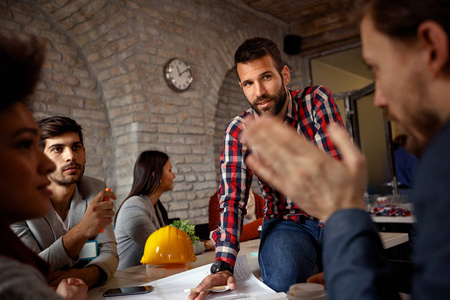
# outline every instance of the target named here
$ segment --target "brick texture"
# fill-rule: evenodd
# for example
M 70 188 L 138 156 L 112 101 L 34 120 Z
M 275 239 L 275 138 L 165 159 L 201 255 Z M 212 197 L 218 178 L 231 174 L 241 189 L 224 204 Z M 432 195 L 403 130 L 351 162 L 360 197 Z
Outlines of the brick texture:
M 0 1 L 0 33 L 8 35 L 36 35 L 45 40 L 47 51 L 41 82 L 29 107 L 37 119 L 57 114 L 73 117 L 85 128 L 87 156 L 86 174 L 103 180 L 116 192 L 119 204 L 130 190 L 134 160 L 143 150 L 156 149 L 168 153 L 177 176 L 173 191 L 163 194 L 161 199 L 168 209 L 170 217 L 189 218 L 193 224 L 208 222 L 208 200 L 218 187 L 217 172 L 221 140 L 226 123 L 245 108 L 247 103 L 233 76 L 233 55 L 236 48 L 244 39 L 256 36 L 265 36 L 277 42 L 282 49 L 283 36 L 289 32 L 287 24 L 254 10 L 237 0 L 151 0 L 16 0 L 12 1 Z M 191 65 L 194 79 L 192 86 L 186 92 L 176 93 L 167 86 L 163 77 L 163 65 L 172 57 L 179 57 Z M 292 73 L 302 76 L 299 59 L 285 56 L 286 62 L 300 67 Z

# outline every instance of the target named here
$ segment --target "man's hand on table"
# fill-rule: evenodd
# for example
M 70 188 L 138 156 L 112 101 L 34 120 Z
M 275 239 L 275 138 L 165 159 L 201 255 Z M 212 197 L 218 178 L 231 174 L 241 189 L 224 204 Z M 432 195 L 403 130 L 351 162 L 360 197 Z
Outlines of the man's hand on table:
M 197 287 L 197 293 L 191 293 L 188 297 L 189 300 L 203 300 L 207 296 L 209 292 L 203 292 L 205 289 L 216 286 L 222 286 L 226 285 L 230 287 L 230 290 L 234 290 L 236 286 L 235 285 L 235 279 L 232 273 L 228 271 L 221 271 L 214 274 L 208 275 Z
M 324 276 L 324 272 L 322 272 L 317 274 L 316 274 L 312 276 L 307 279 L 307 283 L 315 283 L 323 285 L 326 289 L 326 285 Z

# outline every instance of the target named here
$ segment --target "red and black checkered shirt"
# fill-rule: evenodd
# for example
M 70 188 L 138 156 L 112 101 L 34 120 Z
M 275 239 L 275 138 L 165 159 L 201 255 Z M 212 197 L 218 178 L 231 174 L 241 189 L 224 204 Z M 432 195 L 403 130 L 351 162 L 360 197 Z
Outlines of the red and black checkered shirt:
M 234 265 L 239 248 L 239 239 L 243 224 L 242 220 L 246 212 L 245 207 L 251 185 L 253 173 L 245 164 L 245 160 L 248 154 L 248 149 L 239 140 L 239 135 L 244 128 L 243 119 L 248 114 L 257 115 L 253 109 L 249 109 L 241 115 L 234 118 L 228 125 L 225 131 L 224 144 L 220 162 L 221 184 L 218 192 L 221 215 L 218 229 L 214 231 L 212 236 L 216 244 L 216 257 L 224 261 Z M 309 140 L 314 142 L 318 147 L 337 159 L 340 159 L 340 155 L 325 133 L 325 128 L 331 121 L 342 125 L 342 120 L 337 106 L 331 95 L 331 92 L 322 86 L 313 86 L 300 90 L 290 91 L 289 102 L 284 121 Z M 260 180 L 258 180 L 266 202 L 264 219 L 282 219 L 300 222 L 302 218 L 312 218 L 297 206 L 288 198 L 278 192 Z

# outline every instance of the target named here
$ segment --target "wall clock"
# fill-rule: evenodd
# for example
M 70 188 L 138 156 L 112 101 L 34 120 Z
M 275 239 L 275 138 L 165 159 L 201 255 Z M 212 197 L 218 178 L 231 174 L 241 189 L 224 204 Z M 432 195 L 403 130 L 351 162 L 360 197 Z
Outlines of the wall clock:
M 164 67 L 164 71 L 165 79 L 170 88 L 178 92 L 183 92 L 189 88 L 193 80 L 192 72 L 190 66 L 182 60 L 178 58 L 172 58 L 166 63 Z

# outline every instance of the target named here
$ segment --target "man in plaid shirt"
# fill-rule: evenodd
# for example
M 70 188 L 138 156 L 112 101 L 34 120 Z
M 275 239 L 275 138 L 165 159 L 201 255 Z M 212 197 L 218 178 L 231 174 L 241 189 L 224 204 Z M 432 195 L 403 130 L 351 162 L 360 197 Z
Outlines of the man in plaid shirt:
M 245 128 L 244 117 L 268 115 L 279 119 L 296 130 L 300 134 L 337 159 L 341 158 L 335 147 L 325 134 L 325 127 L 331 122 L 342 124 L 340 113 L 329 91 L 321 86 L 308 87 L 302 90 L 290 91 L 286 86 L 290 81 L 289 68 L 282 62 L 280 52 L 276 44 L 268 39 L 259 37 L 247 40 L 239 47 L 235 54 L 235 60 L 240 85 L 251 107 L 241 115 L 234 118 L 225 129 L 224 145 L 221 157 L 221 184 L 218 192 L 221 215 L 218 229 L 213 232 L 212 237 L 216 244 L 216 260 L 211 269 L 211 274 L 202 281 L 197 289 L 198 293 L 192 293 L 188 299 L 203 299 L 208 294 L 202 290 L 212 286 L 228 284 L 233 290 L 234 284 L 233 270 L 239 248 L 239 240 L 253 173 L 245 164 L 245 160 L 250 150 L 240 142 L 240 134 Z M 322 239 L 322 225 L 319 220 L 307 214 L 287 198 L 262 181 L 258 180 L 266 202 L 259 253 L 259 263 L 264 283 L 276 291 L 287 291 L 292 284 L 303 282 L 312 275 L 315 264 L 320 262 Z

